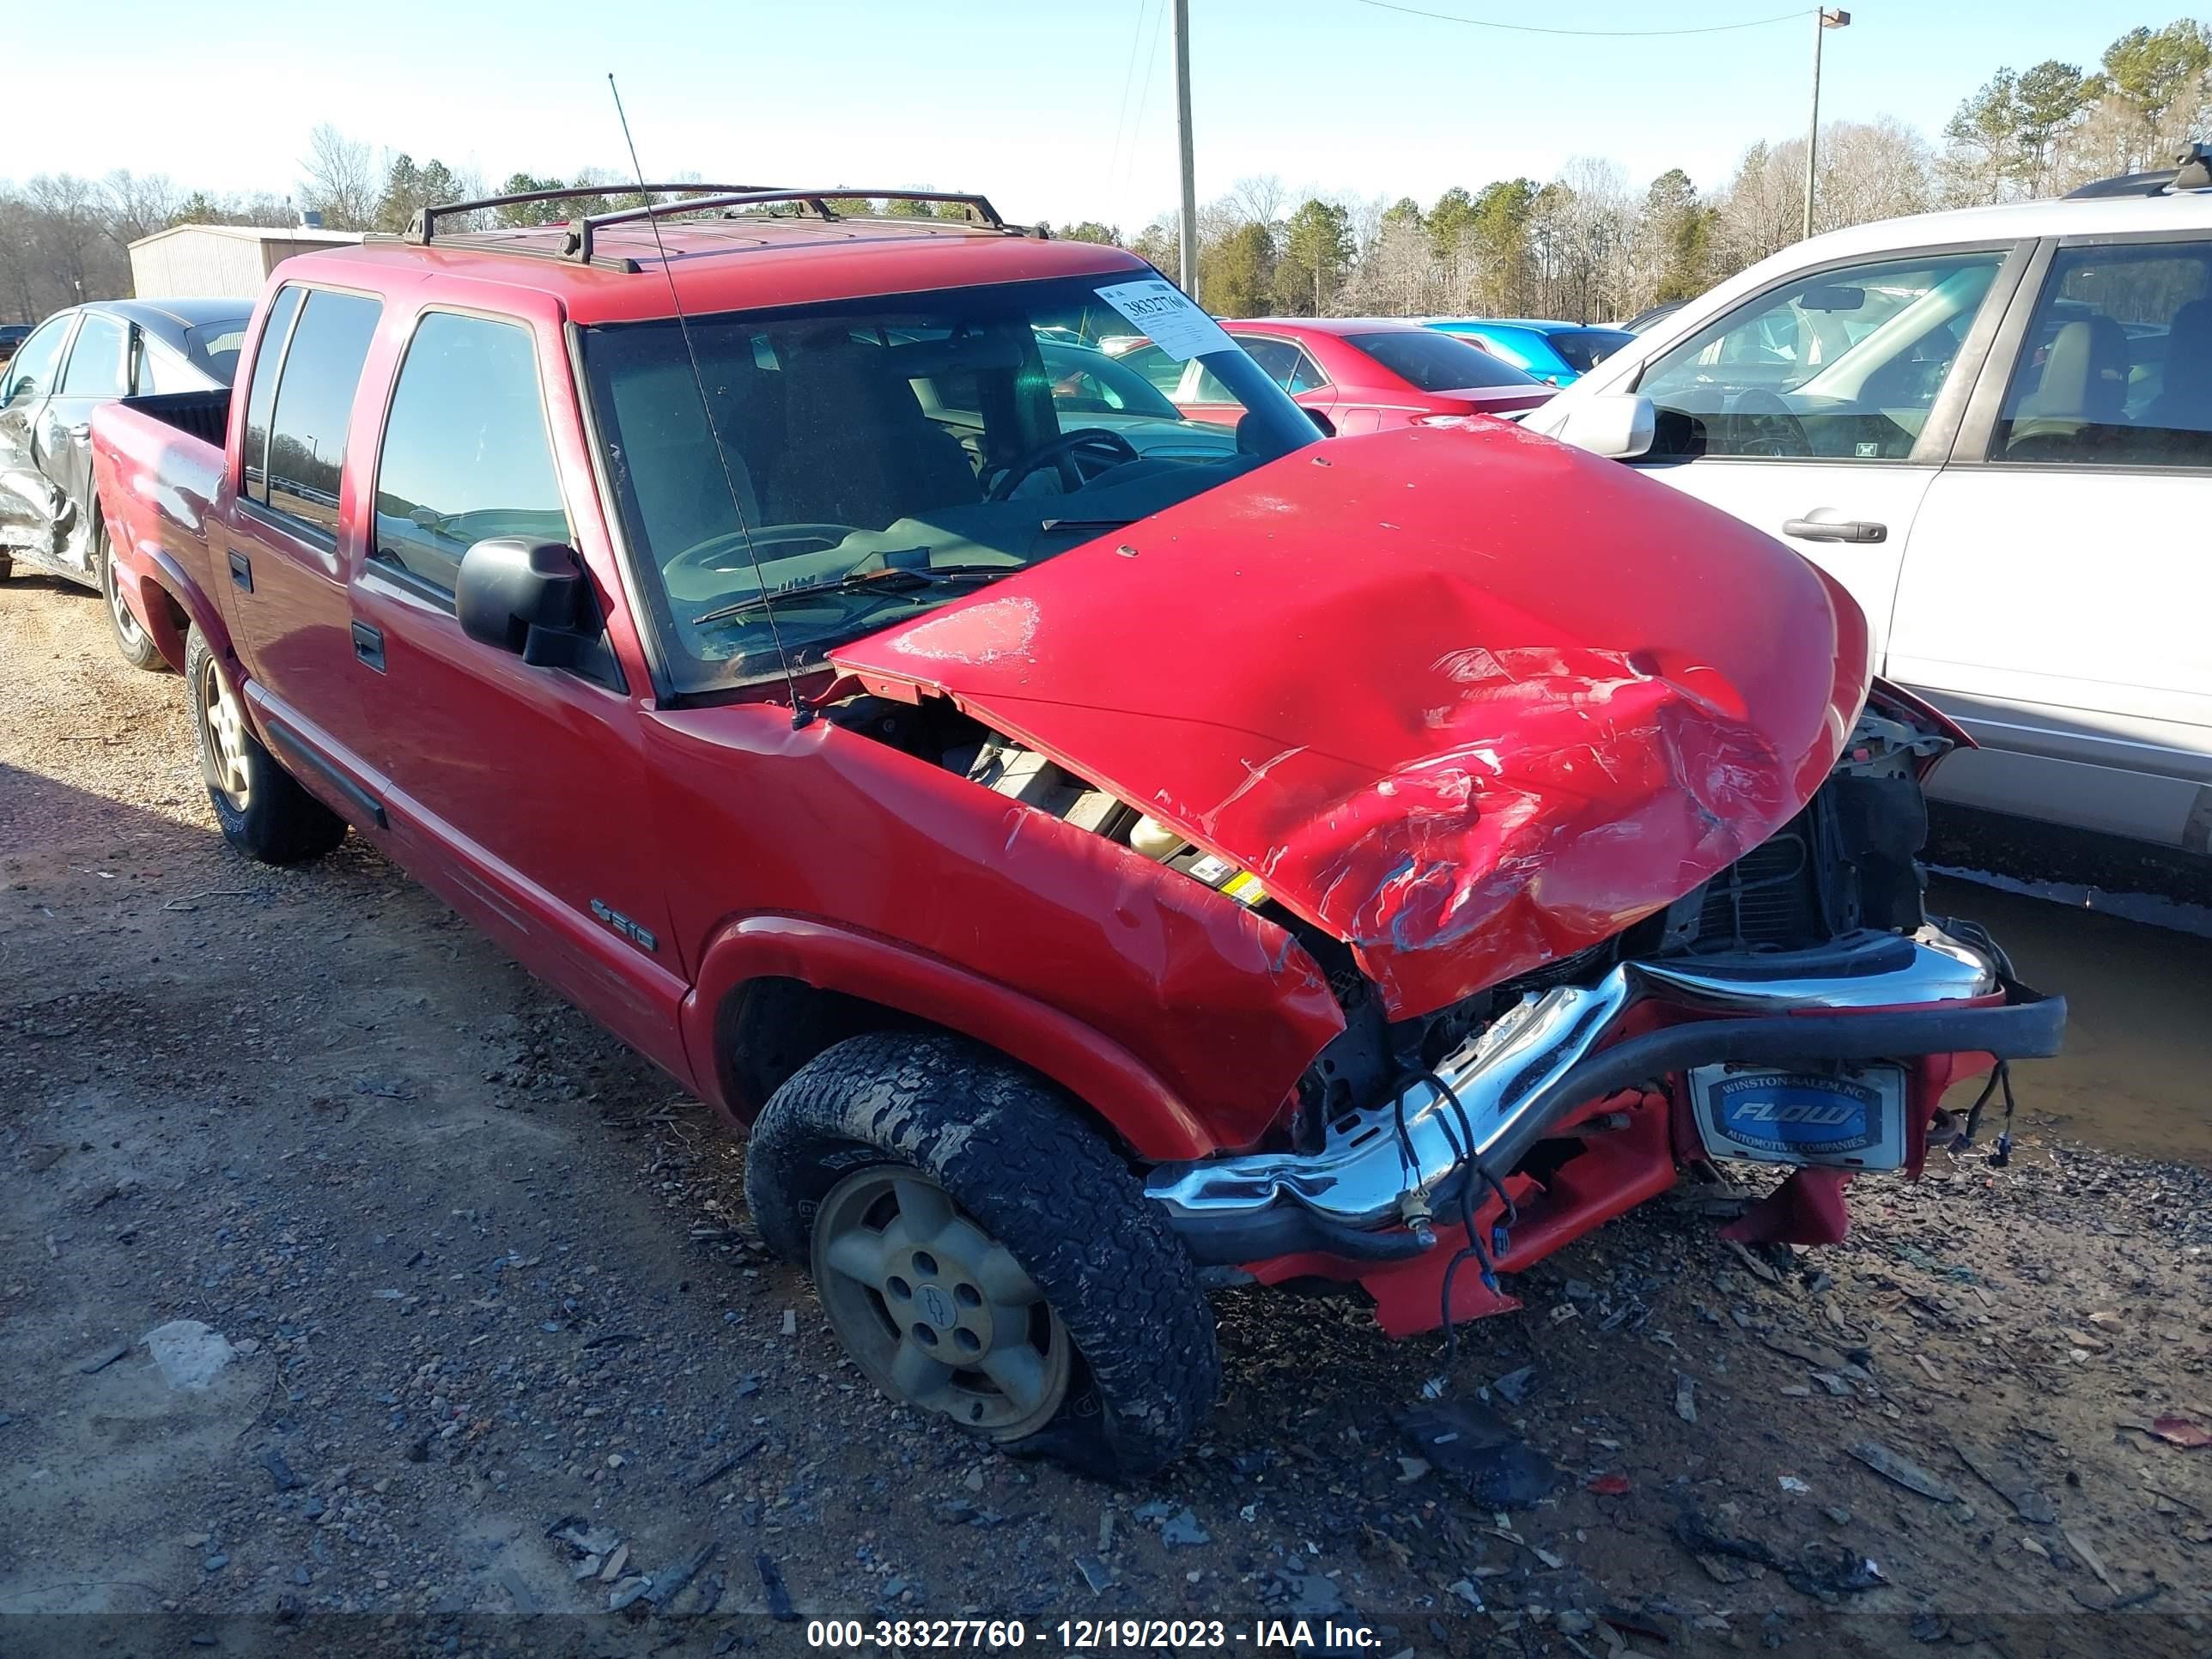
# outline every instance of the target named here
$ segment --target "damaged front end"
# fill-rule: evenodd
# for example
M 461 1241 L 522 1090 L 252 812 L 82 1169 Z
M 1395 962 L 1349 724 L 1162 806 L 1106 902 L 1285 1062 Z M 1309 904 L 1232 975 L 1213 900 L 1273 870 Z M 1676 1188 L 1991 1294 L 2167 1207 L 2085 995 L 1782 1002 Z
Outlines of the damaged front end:
M 1905 694 L 1870 680 L 1864 618 L 1820 573 L 1743 525 L 1591 459 L 1506 428 L 1382 434 L 1293 455 L 923 619 L 833 652 L 842 677 L 822 711 L 1181 872 L 1278 927 L 1325 978 L 1344 1020 L 1260 1136 L 1223 1133 L 1219 1155 L 1151 1170 L 1147 1188 L 1198 1260 L 1267 1279 L 1357 1279 L 1394 1334 L 1512 1306 L 1496 1280 L 1671 1186 L 1680 1168 L 1756 1161 L 1796 1171 L 1741 1226 L 1744 1236 L 1817 1242 L 1842 1235 L 1842 1184 L 1860 1170 L 1918 1168 L 1946 1087 L 1996 1062 L 2056 1052 L 2065 1010 L 2014 983 L 2002 952 L 1973 927 L 1923 915 L 1922 776 L 1965 735 Z
M 1510 1309 L 1496 1274 L 1521 1268 L 1672 1185 L 1680 1168 L 1755 1163 L 1790 1168 L 1792 1176 L 1730 1232 L 1739 1238 L 1820 1244 L 1843 1237 L 1842 1187 L 1856 1173 L 1920 1169 L 1946 1087 L 1995 1063 L 2057 1053 L 2066 1007 L 2017 983 L 2002 951 L 1973 924 L 1926 918 L 1917 856 L 1926 829 L 1918 780 L 1954 741 L 1902 695 L 1879 684 L 1833 775 L 1785 829 L 1673 904 L 1594 950 L 1484 994 L 1471 1031 L 1438 1055 L 1438 1020 L 1386 1021 L 1355 991 L 1345 1034 L 1319 1056 L 1300 1088 L 1313 1127 L 1284 1148 L 1155 1169 L 1146 1188 L 1199 1261 L 1275 1280 L 1306 1275 L 1360 1279 L 1395 1335 Z M 1471 1255 L 1478 1265 L 1454 1287 L 1449 1267 Z

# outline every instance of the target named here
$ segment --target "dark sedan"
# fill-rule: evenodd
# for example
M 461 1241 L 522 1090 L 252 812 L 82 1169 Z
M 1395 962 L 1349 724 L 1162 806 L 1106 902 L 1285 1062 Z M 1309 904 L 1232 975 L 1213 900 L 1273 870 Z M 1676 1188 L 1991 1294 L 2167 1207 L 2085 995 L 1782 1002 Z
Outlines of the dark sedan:
M 143 629 L 107 575 L 105 544 L 91 484 L 88 433 L 94 408 L 119 397 L 225 388 L 230 384 L 250 314 L 251 302 L 232 299 L 93 301 L 57 313 L 28 334 L 0 373 L 0 580 L 19 562 L 102 590 L 123 654 L 140 666 L 153 667 L 161 661 Z

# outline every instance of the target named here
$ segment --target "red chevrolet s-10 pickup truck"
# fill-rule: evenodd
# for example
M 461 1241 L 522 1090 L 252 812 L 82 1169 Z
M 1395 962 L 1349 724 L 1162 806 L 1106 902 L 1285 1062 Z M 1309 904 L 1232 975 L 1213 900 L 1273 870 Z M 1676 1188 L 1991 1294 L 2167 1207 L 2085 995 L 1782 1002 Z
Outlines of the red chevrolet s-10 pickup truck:
M 1856 1172 L 1918 1168 L 1952 1082 L 2057 1047 L 2064 1005 L 2023 988 L 1979 928 L 1923 913 L 1922 776 L 1963 734 L 1871 673 L 1862 615 L 1815 568 L 1745 525 L 1610 463 L 1491 419 L 1331 439 L 1206 315 L 1132 253 L 1024 233 L 969 197 L 966 221 L 879 217 L 882 192 L 729 191 L 543 228 L 481 232 L 460 208 L 428 211 L 408 235 L 287 261 L 257 307 L 235 392 L 124 400 L 94 421 L 96 483 L 121 594 L 185 683 L 214 812 L 246 856 L 296 861 L 359 833 L 750 1134 L 747 1196 L 765 1240 L 809 1267 L 840 1340 L 885 1392 L 1000 1443 L 1113 1476 L 1158 1468 L 1200 1428 L 1220 1380 L 1207 1290 L 1222 1282 L 1339 1280 L 1400 1335 L 1512 1309 L 1507 1275 L 1692 1173 L 1759 1163 L 1790 1171 L 1735 1234 L 1814 1243 L 1839 1238 Z M 1231 428 L 1121 410 L 1070 362 L 1132 332 L 1205 369 L 1243 406 Z

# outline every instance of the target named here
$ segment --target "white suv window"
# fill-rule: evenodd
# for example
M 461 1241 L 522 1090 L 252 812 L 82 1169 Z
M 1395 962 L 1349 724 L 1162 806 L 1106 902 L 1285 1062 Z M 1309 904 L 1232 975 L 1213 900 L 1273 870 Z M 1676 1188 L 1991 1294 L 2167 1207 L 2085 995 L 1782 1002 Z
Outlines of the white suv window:
M 1657 418 L 1653 458 L 1701 456 L 1893 460 L 1908 458 L 2005 253 L 1991 250 L 1890 258 L 1802 276 L 1743 303 L 1654 361 L 1636 388 L 1652 400 Z
M 2061 247 L 2055 258 L 2028 328 L 1993 438 L 1990 459 L 2045 464 L 2204 467 L 2212 465 L 2212 241 Z

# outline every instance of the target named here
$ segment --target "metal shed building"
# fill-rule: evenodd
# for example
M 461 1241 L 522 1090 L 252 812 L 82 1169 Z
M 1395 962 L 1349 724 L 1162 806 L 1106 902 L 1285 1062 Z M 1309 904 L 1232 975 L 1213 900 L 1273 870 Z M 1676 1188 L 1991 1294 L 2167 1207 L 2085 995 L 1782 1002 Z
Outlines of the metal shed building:
M 283 260 L 297 254 L 361 241 L 362 234 L 303 227 L 279 228 L 185 223 L 133 241 L 129 247 L 136 298 L 149 299 L 189 296 L 253 298 L 259 295 L 270 273 Z

